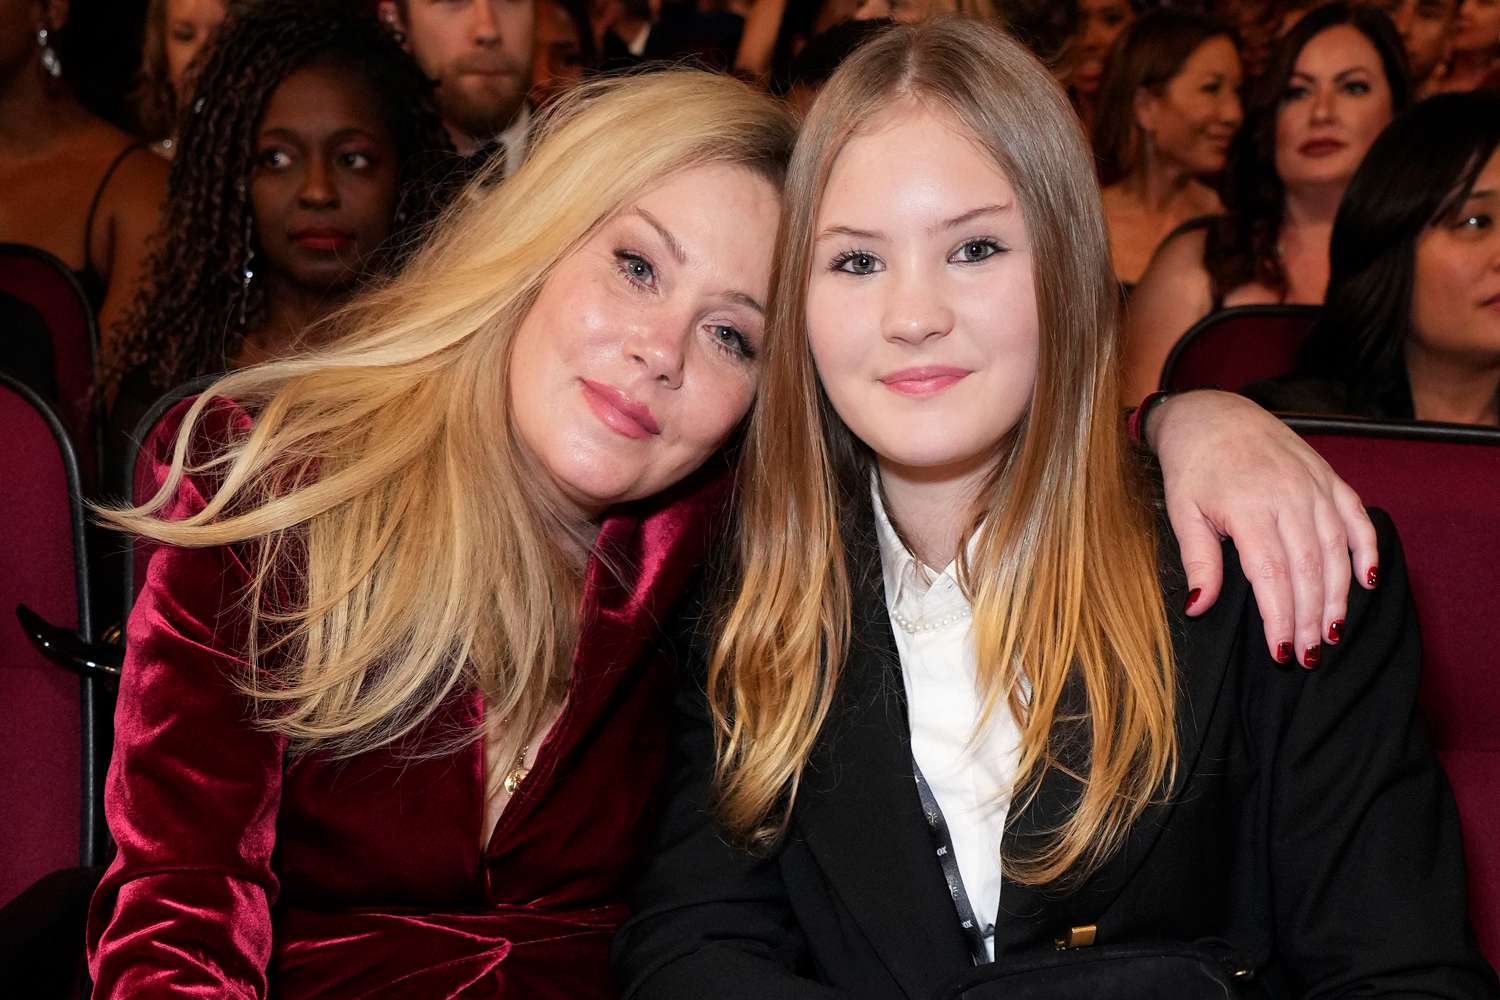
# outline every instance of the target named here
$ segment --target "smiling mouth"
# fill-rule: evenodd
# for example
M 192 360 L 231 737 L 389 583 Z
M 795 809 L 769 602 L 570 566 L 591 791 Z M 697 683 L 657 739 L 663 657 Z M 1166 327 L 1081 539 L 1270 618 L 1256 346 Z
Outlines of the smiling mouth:
M 637 402 L 621 391 L 605 383 L 581 379 L 583 397 L 599 420 L 612 430 L 626 437 L 639 440 L 658 435 L 662 432 L 649 407 Z
M 889 389 L 907 396 L 918 397 L 932 396 L 953 386 L 970 374 L 971 370 L 948 366 L 924 366 L 901 370 L 881 377 L 879 381 Z

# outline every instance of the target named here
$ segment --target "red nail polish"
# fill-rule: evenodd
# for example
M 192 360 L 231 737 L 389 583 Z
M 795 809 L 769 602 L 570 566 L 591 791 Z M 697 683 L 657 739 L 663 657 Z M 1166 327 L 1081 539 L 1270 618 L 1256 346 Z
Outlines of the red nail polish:
M 1330 624 L 1328 630 L 1328 641 L 1332 644 L 1337 644 L 1341 642 L 1343 635 L 1344 619 L 1335 619 Z
M 1377 584 L 1378 578 L 1378 573 L 1377 568 L 1372 567 L 1367 571 L 1366 582 L 1367 587 L 1373 588 Z
M 1291 642 L 1287 641 L 1279 642 L 1276 648 L 1275 656 L 1276 662 L 1284 664 L 1290 662 L 1293 656 L 1293 646 Z
M 1201 588 L 1192 588 L 1186 596 L 1184 611 L 1190 612 L 1200 597 L 1201 592 Z
M 1303 659 L 1303 664 L 1306 669 L 1313 669 L 1319 664 L 1321 657 L 1321 644 L 1309 646 L 1305 649 Z

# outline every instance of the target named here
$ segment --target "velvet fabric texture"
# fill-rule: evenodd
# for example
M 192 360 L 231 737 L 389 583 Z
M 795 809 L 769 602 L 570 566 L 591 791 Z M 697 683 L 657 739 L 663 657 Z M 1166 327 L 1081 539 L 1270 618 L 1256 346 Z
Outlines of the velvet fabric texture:
M 625 914 L 622 896 L 648 832 L 665 752 L 672 666 L 657 653 L 656 626 L 701 561 L 727 491 L 727 476 L 702 474 L 670 495 L 606 517 L 586 572 L 580 633 L 566 705 L 530 773 L 482 847 L 486 778 L 483 740 L 476 738 L 442 757 L 415 758 L 413 741 L 338 763 L 315 755 L 287 756 L 285 741 L 251 726 L 249 702 L 232 685 L 247 648 L 247 618 L 240 603 L 251 569 L 235 548 L 157 549 L 131 619 L 105 807 L 119 851 L 92 900 L 87 936 L 96 997 L 266 997 L 570 998 L 613 997 L 607 959 L 610 938 Z M 450 741 L 482 724 L 483 700 L 469 693 L 451 700 L 420 739 Z M 249 425 L 245 411 L 217 401 L 206 416 L 203 438 L 211 441 Z M 206 503 L 208 484 L 189 476 L 166 514 L 182 518 Z M 185 403 L 147 445 L 163 478 Z

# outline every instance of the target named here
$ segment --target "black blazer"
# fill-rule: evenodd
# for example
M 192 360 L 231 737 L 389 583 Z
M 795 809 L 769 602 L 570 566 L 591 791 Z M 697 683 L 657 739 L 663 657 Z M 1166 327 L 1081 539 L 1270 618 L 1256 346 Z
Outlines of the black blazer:
M 1500 992 L 1467 923 L 1459 824 L 1453 798 L 1416 711 L 1420 650 L 1400 546 L 1389 520 L 1377 511 L 1382 581 L 1374 593 L 1353 589 L 1343 644 L 1327 648 L 1318 671 L 1274 664 L 1265 650 L 1260 619 L 1232 547 L 1225 546 L 1226 583 L 1215 607 L 1195 621 L 1181 615 L 1186 583 L 1175 554 L 1163 559 L 1164 592 L 1179 671 L 1180 776 L 1164 803 L 1147 808 L 1120 851 L 1075 891 L 1061 894 L 1005 882 L 994 936 L 998 958 L 1048 950 L 1072 927 L 1097 924 L 1098 944 L 1220 938 L 1256 967 L 1255 984 L 1266 996 L 1363 996 L 1492 997 Z M 784 843 L 768 858 L 754 858 L 727 845 L 707 810 L 714 749 L 702 687 L 702 636 L 686 651 L 698 661 L 683 687 L 662 827 L 632 900 L 634 913 L 615 941 L 616 969 L 626 998 L 856 998 L 862 1000 L 922 999 L 972 965 L 914 788 L 901 670 L 887 616 L 872 529 L 850 538 L 855 636 L 831 715 L 812 755 Z M 1075 792 L 1072 781 L 1054 770 L 1026 811 L 1011 814 L 1004 836 L 1010 850 L 1056 822 Z

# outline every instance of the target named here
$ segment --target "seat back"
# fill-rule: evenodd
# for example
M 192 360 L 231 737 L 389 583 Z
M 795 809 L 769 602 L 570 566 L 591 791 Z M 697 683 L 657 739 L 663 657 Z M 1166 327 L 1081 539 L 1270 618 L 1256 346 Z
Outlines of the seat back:
M 1254 381 L 1282 376 L 1295 370 L 1300 348 L 1310 334 L 1321 309 L 1315 305 L 1254 305 L 1228 308 L 1205 317 L 1188 330 L 1174 346 L 1164 364 L 1159 387 L 1170 392 L 1212 386 L 1235 392 Z
M 55 382 L 59 394 L 54 405 L 73 441 L 87 473 L 97 453 L 97 442 L 90 436 L 97 431 L 97 422 L 93 420 L 94 406 L 93 385 L 98 362 L 98 333 L 93 309 L 75 275 L 61 260 L 38 248 L 16 243 L 0 243 L 0 289 L 32 306 L 42 317 L 50 331 Z
M 0 669 L 0 704 L 4 704 L 6 723 L 0 730 L 0 905 L 49 871 L 92 861 L 90 844 L 96 835 L 90 806 L 95 778 L 83 749 L 89 692 L 77 676 L 48 661 L 32 647 L 15 615 L 16 604 L 24 603 L 52 622 L 78 628 L 84 638 L 91 638 L 79 473 L 74 451 L 58 416 L 33 390 L 0 373 L 0 427 L 5 428 L 7 462 L 0 469 Z
M 1500 430 L 1452 425 L 1369 421 L 1350 418 L 1289 417 L 1288 421 L 1368 503 L 1388 510 L 1400 531 L 1422 634 L 1424 651 L 1422 699 L 1431 734 L 1451 783 L 1462 820 L 1467 861 L 1470 913 L 1483 951 L 1491 962 L 1500 966 L 1500 670 L 1496 669 L 1495 651 L 1500 649 L 1500 614 L 1495 613 L 1495 596 L 1500 593 Z
M 181 401 L 200 394 L 221 376 L 208 374 L 180 385 L 160 397 L 142 417 L 132 432 L 126 447 L 126 467 L 131 477 L 131 502 L 139 506 L 155 494 L 157 484 L 152 474 L 150 456 L 144 452 L 143 446 L 166 415 Z M 153 546 L 139 539 L 127 537 L 125 543 L 127 549 L 124 564 L 124 613 L 127 618 L 145 579 L 145 571 Z

